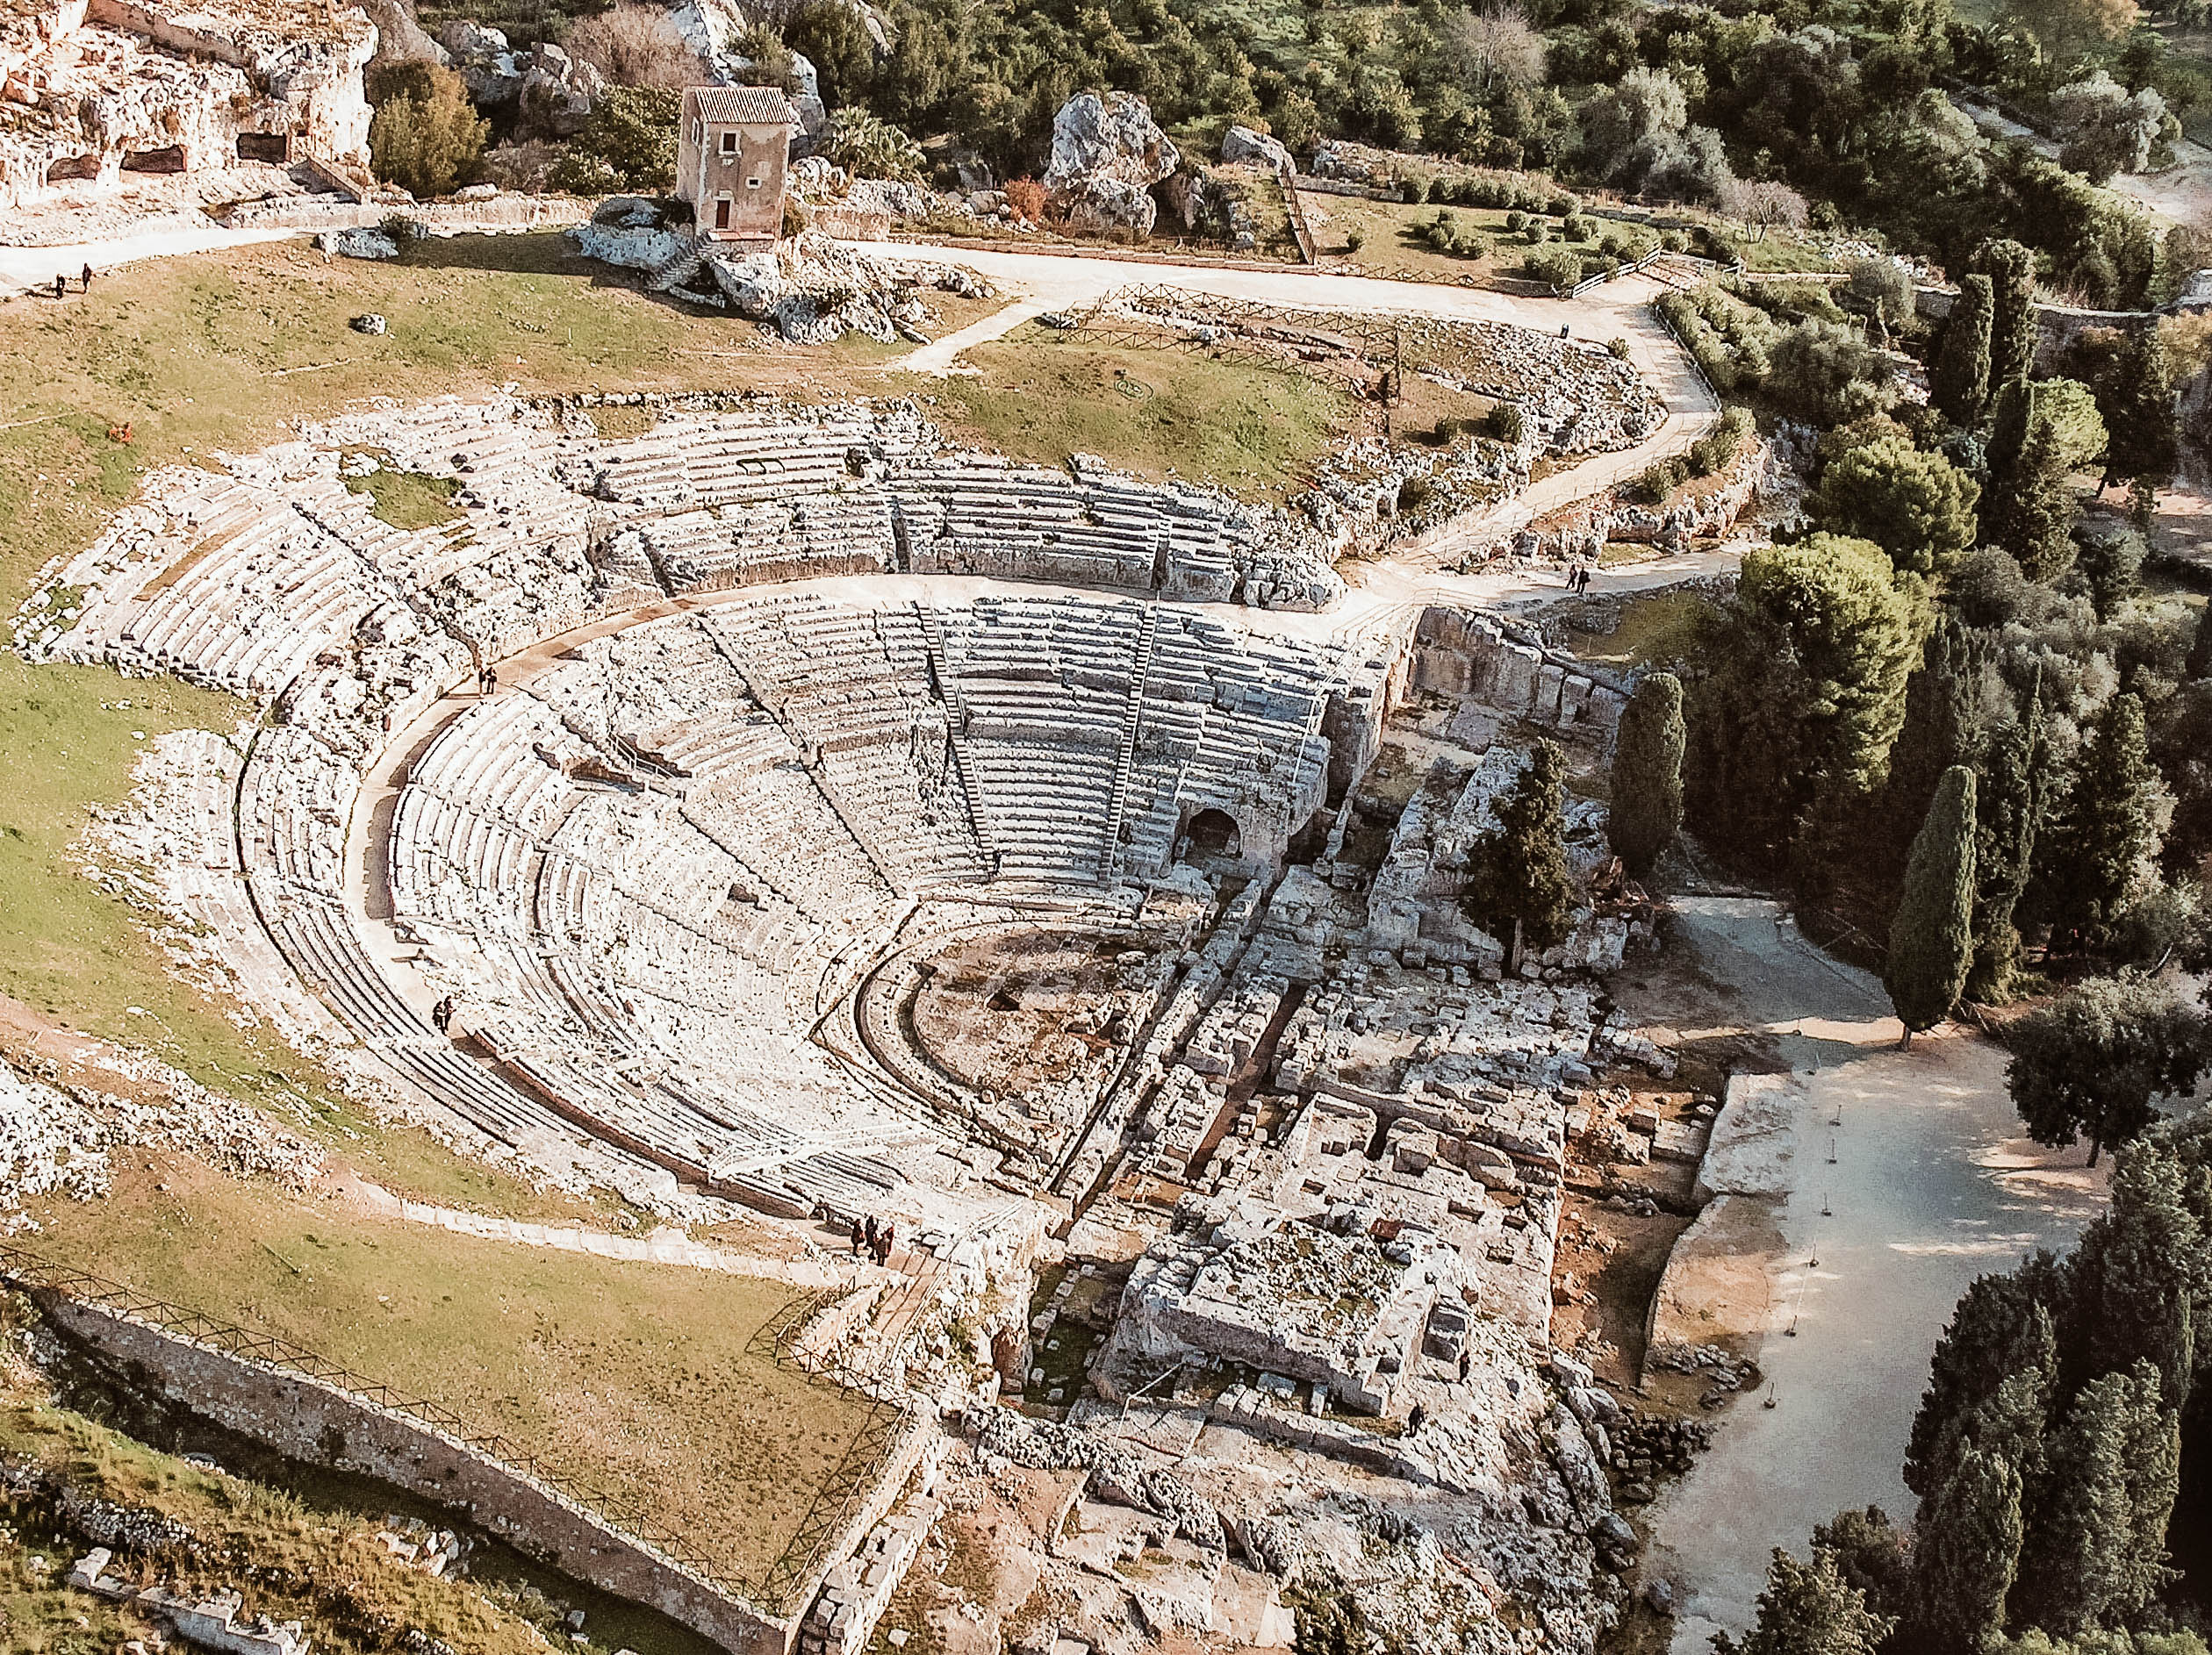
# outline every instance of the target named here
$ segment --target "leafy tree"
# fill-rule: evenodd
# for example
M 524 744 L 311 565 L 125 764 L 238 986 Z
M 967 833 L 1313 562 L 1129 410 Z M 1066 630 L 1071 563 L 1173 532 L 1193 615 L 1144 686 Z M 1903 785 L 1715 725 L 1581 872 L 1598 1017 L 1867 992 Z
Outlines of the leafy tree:
M 1898 577 L 1884 554 L 1870 542 L 1818 533 L 1794 545 L 1762 548 L 1744 556 L 1736 598 L 1702 627 L 1697 649 L 1698 674 L 1690 689 L 1691 760 L 1686 789 L 1692 812 L 1718 841 L 1756 860 L 1772 863 L 1790 854 L 1809 867 L 1821 813 L 1834 806 L 1832 816 L 1884 782 L 1889 753 L 1903 720 L 1905 689 L 1929 620 L 1924 590 L 1915 579 Z
M 2029 30 L 2053 60 L 2064 61 L 2100 44 L 2117 39 L 2135 23 L 2138 11 L 2134 0 L 2006 0 L 2000 15 Z
M 1992 283 L 1991 360 L 1989 385 L 1992 391 L 2029 373 L 2033 369 L 2037 333 L 2036 311 L 2036 269 L 2034 254 L 2016 241 L 2000 239 L 1985 242 L 1976 252 L 1969 269 L 1989 277 Z
M 578 193 L 663 191 L 674 183 L 679 93 L 658 87 L 614 87 L 601 96 L 553 176 L 557 187 Z
M 1844 1580 L 1832 1555 L 1816 1549 L 1810 1561 L 1801 1561 L 1778 1547 L 1773 1552 L 1766 1583 L 1758 1599 L 1755 1627 L 1740 1642 L 1723 1631 L 1711 1639 L 1716 1655 L 1875 1655 L 1893 1628 L 1893 1621 L 1868 1608 L 1865 1592 Z
M 1896 395 L 1888 362 L 1849 326 L 1813 317 L 1798 324 L 1777 341 L 1770 353 L 1766 388 L 1791 414 L 1823 426 L 1838 425 L 1885 409 Z
M 371 167 L 377 176 L 420 197 L 447 194 L 480 160 L 491 127 L 477 115 L 460 75 L 431 61 L 414 60 L 377 64 L 370 71 L 366 83 L 374 109 L 370 134 Z
M 1522 946 L 1549 948 L 1564 939 L 1573 911 L 1576 886 L 1567 862 L 1562 834 L 1564 756 L 1555 743 L 1539 739 L 1519 777 L 1494 805 L 1497 828 L 1477 845 L 1469 900 L 1479 922 L 1512 942 L 1515 964 Z
M 874 45 L 861 9 L 844 0 L 799 0 L 784 24 L 783 38 L 791 49 L 807 58 L 815 68 L 822 97 L 827 105 L 837 107 L 864 101 L 875 75 Z
M 822 152 L 828 160 L 856 177 L 908 180 L 922 176 L 925 161 L 920 146 L 901 128 L 859 108 L 850 107 L 839 110 L 830 122 Z
M 2185 664 L 2185 676 L 2193 682 L 2212 679 L 2212 605 L 2208 605 L 2198 613 L 2192 642 Z
M 2008 1089 L 2029 1134 L 2036 1142 L 2061 1149 L 2086 1136 L 2093 1167 L 2105 1147 L 2129 1142 L 2152 1122 L 2156 1096 L 2190 1089 L 2206 1064 L 2201 1020 L 2168 990 L 2138 973 L 2088 978 L 2017 1020 L 2007 1035 L 2012 1052 L 2007 1072 Z
M 2062 1269 L 2051 1255 L 2043 1252 L 2013 1272 L 1979 1277 L 1962 1295 L 1932 1357 L 1930 1379 L 1914 1421 L 1903 1469 L 1904 1483 L 1925 1501 L 1935 1498 L 1954 1472 L 1968 1440 L 1981 1441 L 2015 1466 L 2033 1472 L 2039 1461 L 2043 1403 L 2057 1377 L 2058 1335 L 2052 1304 L 2063 1292 Z M 2007 1384 L 2026 1380 L 2025 1408 L 2022 1392 L 2005 1396 Z
M 1977 889 L 1974 920 L 1975 950 L 1966 989 L 1969 997 L 1988 1003 L 2006 999 L 2022 949 L 2014 916 L 2029 880 L 2043 811 L 2043 750 L 2040 694 L 2031 697 L 2024 718 L 1999 730 L 1986 745 L 1977 793 Z
M 1961 426 L 1972 426 L 1980 420 L 1990 395 L 1992 359 L 1993 283 L 1988 274 L 1975 273 L 1963 276 L 1930 376 L 1931 398 L 1941 412 Z
M 1986 1648 L 2000 1636 L 2023 1543 L 2021 1474 L 2001 1455 L 1964 1443 L 1952 1472 L 1922 1508 L 1915 1525 L 1913 1627 L 1918 1637 L 1930 1650 L 1971 1651 Z
M 1912 280 L 1894 259 L 1876 257 L 1848 261 L 1849 292 L 1856 302 L 1865 306 L 1885 342 L 1891 331 L 1912 317 L 1916 304 Z
M 2045 1497 L 2029 1540 L 2029 1560 L 2018 1590 L 2026 1618 L 2052 1631 L 2072 1636 L 2141 1610 L 2167 1579 L 2164 1535 L 2178 1494 L 2179 1416 L 2162 1407 L 2158 1371 L 2145 1360 L 2128 1370 L 2108 1372 L 2088 1382 L 2077 1395 L 2052 1445 Z
M 2161 788 L 2148 754 L 2142 701 L 2136 694 L 2124 693 L 2115 698 L 2085 747 L 2074 780 L 2043 845 L 2036 871 L 2036 904 L 2057 932 L 2088 933 L 2109 921 L 2135 887 L 2158 847 Z
M 2093 388 L 2076 379 L 2055 377 L 2034 381 L 2016 379 L 2003 384 L 1996 393 L 1988 457 L 1993 472 L 2002 475 L 2011 469 L 2031 428 L 2038 424 L 2050 427 L 2058 461 L 2069 472 L 2086 469 L 2107 453 L 2109 435 Z
M 1682 684 L 1673 673 L 1655 672 L 1643 676 L 1620 717 L 1612 770 L 1609 832 L 1614 847 L 1633 875 L 1643 878 L 1677 836 L 1683 818 L 1682 763 L 1685 742 Z
M 1812 516 L 1822 527 L 1881 545 L 1898 568 L 1925 576 L 1943 573 L 1975 541 L 1979 490 L 1974 481 L 1939 455 L 1921 452 L 1902 437 L 1873 441 L 1849 449 L 1828 463 L 1810 504 Z
M 2131 92 L 2101 68 L 2084 80 L 2060 88 L 2051 95 L 2051 113 L 2064 137 L 2060 163 L 2084 175 L 2094 184 L 2103 186 L 2116 174 L 2145 171 L 2168 114 L 2164 98 L 2148 85 Z
M 1965 555 L 1953 570 L 1950 594 L 1960 620 L 1972 628 L 2000 628 L 2023 616 L 2035 605 L 2038 590 L 2029 582 L 2015 558 L 1998 547 L 1983 546 Z
M 1908 1048 L 1913 1032 L 1930 1028 L 1948 1015 L 1963 991 L 1971 960 L 1976 833 L 1974 772 L 1962 764 L 1946 770 L 1912 849 L 1900 899 L 1892 920 L 1883 982 L 1904 1025 L 1903 1044 Z

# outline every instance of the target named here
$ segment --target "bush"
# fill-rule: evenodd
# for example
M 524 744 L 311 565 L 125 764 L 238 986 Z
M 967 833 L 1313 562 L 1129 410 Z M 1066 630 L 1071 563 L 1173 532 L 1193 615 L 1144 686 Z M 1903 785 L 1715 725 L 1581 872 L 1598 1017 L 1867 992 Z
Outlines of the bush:
M 1585 214 L 1575 213 L 1565 216 L 1562 225 L 1562 233 L 1564 239 L 1576 242 L 1589 242 L 1598 235 L 1598 220 Z
M 1347 230 L 1345 237 L 1345 247 L 1347 252 L 1356 254 L 1363 248 L 1367 239 L 1365 230 L 1358 226 Z
M 553 176 L 557 187 L 580 194 L 621 191 L 640 193 L 668 190 L 675 179 L 679 94 L 663 88 L 611 87 L 601 97 Z
M 1572 288 L 1582 279 L 1584 268 L 1581 256 L 1564 247 L 1548 247 L 1530 254 L 1524 262 L 1524 269 L 1530 278 L 1558 291 Z
M 1500 402 L 1494 405 L 1483 417 L 1482 427 L 1485 434 L 1496 441 L 1515 447 L 1522 441 L 1526 420 L 1521 408 L 1515 403 Z
M 371 166 L 377 176 L 420 197 L 447 194 L 479 161 L 490 131 L 489 124 L 478 117 L 459 74 L 426 61 L 406 61 L 377 66 L 366 79 L 370 97 L 376 107 L 370 132 Z
M 905 180 L 918 179 L 923 175 L 924 158 L 920 147 L 903 129 L 858 107 L 840 109 L 832 119 L 821 151 L 827 159 L 855 177 Z
M 705 66 L 686 43 L 667 11 L 633 0 L 625 0 L 605 12 L 575 21 L 562 43 L 578 61 L 595 67 L 612 85 L 658 87 L 676 90 L 707 79 Z
M 1638 502 L 1653 505 L 1661 505 L 1689 479 L 1689 469 L 1683 460 L 1669 459 L 1656 463 L 1646 469 L 1628 488 L 1629 496 Z
M 1011 179 L 1005 184 L 1003 193 L 1016 216 L 1027 223 L 1042 222 L 1047 194 L 1039 182 L 1031 177 Z M 1361 233 L 1355 230 L 1353 236 Z
M 1517 210 L 1505 212 L 1503 227 L 1508 233 L 1518 233 L 1524 230 L 1527 223 L 1527 216 L 1525 212 Z
M 1417 511 L 1432 498 L 1435 491 L 1433 484 L 1426 476 L 1410 476 L 1402 480 L 1397 496 L 1397 512 L 1402 515 Z
M 1564 217 L 1576 211 L 1579 204 L 1574 197 L 1563 193 L 1552 196 L 1546 204 L 1545 211 L 1555 217 Z
M 1691 474 L 1699 476 L 1713 475 L 1733 462 L 1746 439 L 1754 434 L 1756 427 L 1749 411 L 1737 405 L 1726 409 L 1714 430 L 1693 443 L 1687 455 Z
M 1549 226 L 1546 220 L 1540 218 L 1532 218 L 1527 222 L 1525 232 L 1526 240 L 1532 246 L 1544 245 L 1549 239 Z
M 1439 444 L 1447 444 L 1454 441 L 1468 429 L 1468 422 L 1457 415 L 1446 415 L 1439 418 L 1434 427 L 1434 437 Z
M 1616 336 L 1607 341 L 1606 348 L 1611 355 L 1617 360 L 1626 361 L 1630 354 L 1630 347 L 1625 337 Z
M 1431 176 L 1425 173 L 1408 174 L 1399 181 L 1402 197 L 1406 202 L 1416 204 L 1425 203 L 1429 199 L 1433 181 Z

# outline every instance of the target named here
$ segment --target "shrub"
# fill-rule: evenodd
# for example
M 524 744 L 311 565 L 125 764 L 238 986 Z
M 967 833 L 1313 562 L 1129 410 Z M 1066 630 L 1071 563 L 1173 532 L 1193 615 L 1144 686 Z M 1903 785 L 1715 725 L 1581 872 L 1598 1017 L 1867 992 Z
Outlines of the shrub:
M 553 176 L 557 186 L 578 194 L 613 190 L 645 192 L 667 190 L 674 183 L 679 94 L 661 88 L 621 87 L 609 89 L 601 97 Z
M 822 152 L 830 161 L 856 177 L 912 180 L 922 176 L 924 158 L 920 147 L 903 129 L 858 107 L 849 107 L 839 110 L 832 119 Z
M 1363 248 L 1367 240 L 1365 230 L 1358 226 L 1347 230 L 1345 237 L 1345 246 L 1347 252 L 1356 254 Z
M 1617 360 L 1627 360 L 1630 354 L 1630 347 L 1625 337 L 1616 336 L 1607 341 L 1606 348 L 1611 355 Z
M 1598 221 L 1594 219 L 1581 212 L 1566 215 L 1562 221 L 1562 231 L 1564 239 L 1576 242 L 1590 242 L 1598 233 Z
M 1426 202 L 1429 198 L 1433 182 L 1431 176 L 1425 173 L 1408 174 L 1400 180 L 1401 197 L 1407 202 L 1417 204 Z
M 1579 255 L 1564 247 L 1548 247 L 1529 254 L 1524 262 L 1524 269 L 1530 278 L 1558 291 L 1575 286 L 1583 277 L 1583 262 Z
M 1483 429 L 1485 434 L 1500 442 L 1516 446 L 1522 441 L 1526 420 L 1521 408 L 1515 403 L 1500 402 L 1494 405 L 1483 418 Z
M 1017 218 L 1026 222 L 1038 223 L 1043 219 L 1047 192 L 1039 182 L 1031 177 L 1021 177 L 1008 181 L 1003 190 L 1009 204 Z M 1355 230 L 1351 233 L 1355 236 L 1361 233 Z
M 1533 246 L 1541 246 L 1549 240 L 1549 225 L 1541 218 L 1532 218 L 1527 222 L 1525 232 L 1526 241 Z
M 1564 217 L 1576 211 L 1579 204 L 1574 197 L 1563 193 L 1552 196 L 1546 204 L 1545 211 L 1555 217 Z
M 1402 480 L 1397 496 L 1397 510 L 1401 515 L 1417 511 L 1434 495 L 1434 484 L 1426 476 L 1411 476 Z
M 1447 444 L 1457 439 L 1468 427 L 1468 422 L 1457 415 L 1446 415 L 1439 418 L 1434 427 L 1435 439 L 1440 444 Z
M 1754 433 L 1755 425 L 1749 411 L 1738 405 L 1725 410 L 1715 429 L 1692 444 L 1687 455 L 1692 476 L 1710 476 L 1722 469 L 1734 460 L 1745 440 Z
M 1504 220 L 1504 228 L 1509 234 L 1523 232 L 1527 223 L 1527 216 L 1525 212 L 1516 210 L 1506 211 Z
M 1648 468 L 1628 488 L 1632 498 L 1641 503 L 1655 505 L 1662 505 L 1689 479 L 1688 469 L 1681 459 L 1667 459 Z
M 685 40 L 667 11 L 632 0 L 628 0 L 602 13 L 575 21 L 562 43 L 578 61 L 595 67 L 612 85 L 657 87 L 678 90 L 707 79 L 704 65 Z
M 378 177 L 420 197 L 449 193 L 481 157 L 491 128 L 477 115 L 459 74 L 424 61 L 378 65 L 368 76 L 368 90 L 375 109 L 370 137 L 372 169 Z

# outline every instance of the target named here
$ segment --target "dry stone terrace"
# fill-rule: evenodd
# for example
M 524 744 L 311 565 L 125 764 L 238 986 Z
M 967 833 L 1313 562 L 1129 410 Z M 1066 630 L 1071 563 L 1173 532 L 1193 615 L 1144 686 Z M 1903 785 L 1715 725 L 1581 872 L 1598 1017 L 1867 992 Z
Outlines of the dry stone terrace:
M 215 470 L 168 470 L 25 613 L 26 654 L 179 673 L 262 701 L 270 714 L 233 738 L 169 737 L 147 764 L 135 815 L 108 826 L 245 1000 L 347 1073 L 492 1156 L 692 1221 L 749 1207 L 822 1244 L 820 1224 L 870 1214 L 898 1225 L 915 1286 L 857 1295 L 801 1340 L 809 1361 L 952 1407 L 1029 1389 L 1050 1336 L 1019 1291 L 1037 1245 L 1092 1275 L 1110 1327 L 1084 1368 L 1103 1398 L 1203 1375 L 1207 1418 L 1444 1498 L 1480 1501 L 1486 1557 L 1447 1582 L 1466 1647 L 1524 1647 L 1494 1606 L 1502 1581 L 1542 1608 L 1548 1647 L 1586 1651 L 1618 1600 L 1592 1530 L 1607 1508 L 1542 1389 L 1564 1136 L 1604 1070 L 1664 1057 L 1610 1030 L 1595 982 L 1648 928 L 1602 877 L 1602 813 L 1577 806 L 1569 828 L 1588 892 L 1566 943 L 1517 964 L 1459 909 L 1469 856 L 1538 732 L 1602 764 L 1627 685 L 1554 653 L 1510 620 L 1432 602 L 1351 602 L 1335 563 L 1353 538 L 1342 502 L 1260 507 L 1203 488 L 1143 483 L 1080 457 L 1062 470 L 952 449 L 911 404 L 820 407 L 704 398 L 611 419 L 602 405 L 440 403 L 350 414 Z M 1217 1522 L 1238 1498 L 1142 1487 L 1123 1503 L 1195 1515 L 1179 1544 L 1281 1558 L 1320 1534 L 1311 1509 Z M 1386 749 L 1427 769 L 1375 849 L 1365 785 Z M 885 1598 L 872 1577 L 818 1615 L 823 1641 L 854 1646 Z M 1045 1383 L 1036 1396 L 1087 1443 L 1112 1407 Z M 1428 1434 L 1378 1437 L 1421 1408 Z

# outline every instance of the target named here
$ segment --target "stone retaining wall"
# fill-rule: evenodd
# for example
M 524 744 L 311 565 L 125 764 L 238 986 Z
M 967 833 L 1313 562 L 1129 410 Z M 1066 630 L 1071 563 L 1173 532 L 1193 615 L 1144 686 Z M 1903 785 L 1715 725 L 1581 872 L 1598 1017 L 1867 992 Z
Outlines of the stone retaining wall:
M 609 1593 L 650 1607 L 737 1655 L 786 1655 L 795 1636 L 796 1623 L 771 1617 L 628 1537 L 528 1476 L 424 1424 L 329 1385 L 209 1349 L 135 1321 L 56 1294 L 36 1294 L 50 1323 L 124 1368 L 133 1381 L 226 1428 L 295 1459 L 377 1478 L 460 1512 L 548 1565 Z

